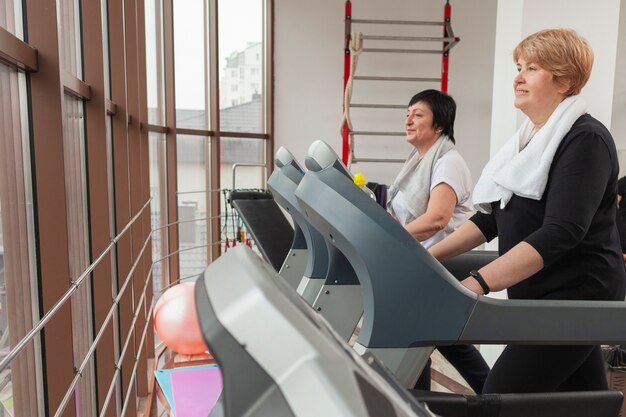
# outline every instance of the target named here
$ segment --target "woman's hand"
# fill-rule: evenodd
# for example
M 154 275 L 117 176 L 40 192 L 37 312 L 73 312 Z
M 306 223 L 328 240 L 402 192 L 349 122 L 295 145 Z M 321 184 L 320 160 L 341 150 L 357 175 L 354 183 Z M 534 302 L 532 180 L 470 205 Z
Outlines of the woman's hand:
M 444 239 L 431 247 L 429 251 L 433 257 L 440 261 L 449 259 L 464 253 L 487 241 L 485 237 L 477 226 L 471 221 L 469 220 L 464 223 L 455 231 Z

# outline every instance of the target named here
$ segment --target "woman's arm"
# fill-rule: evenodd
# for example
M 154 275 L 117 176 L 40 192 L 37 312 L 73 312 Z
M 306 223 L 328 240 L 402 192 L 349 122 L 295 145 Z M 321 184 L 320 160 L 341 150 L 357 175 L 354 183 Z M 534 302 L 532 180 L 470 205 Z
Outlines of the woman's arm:
M 510 287 L 540 271 L 544 266 L 543 259 L 539 253 L 533 247 L 527 243 L 522 241 L 506 253 L 479 270 L 481 275 L 487 284 L 491 291 L 499 291 Z M 474 292 L 479 294 L 483 294 L 483 289 L 473 277 L 468 277 L 461 283 Z
M 476 224 L 471 221 L 467 221 L 458 228 L 458 229 L 441 241 L 429 248 L 429 252 L 437 259 L 441 261 L 457 256 L 468 251 L 485 242 L 486 242 L 486 238 Z
M 404 226 L 406 230 L 419 241 L 423 241 L 429 238 L 448 224 L 452 216 L 457 203 L 457 197 L 455 192 L 449 184 L 445 183 L 441 183 L 436 186 L 431 191 L 427 208 L 425 213 Z

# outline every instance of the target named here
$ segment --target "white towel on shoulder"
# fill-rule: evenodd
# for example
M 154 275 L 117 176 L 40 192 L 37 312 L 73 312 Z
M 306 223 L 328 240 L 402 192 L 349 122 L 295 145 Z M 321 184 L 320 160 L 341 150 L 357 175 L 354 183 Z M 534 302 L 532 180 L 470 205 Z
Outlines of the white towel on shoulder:
M 430 196 L 430 188 L 433 170 L 436 163 L 445 153 L 454 148 L 454 144 L 446 135 L 442 135 L 435 142 L 427 152 L 421 157 L 414 148 L 389 190 L 387 208 L 394 218 L 398 218 L 394 211 L 392 202 L 398 193 L 398 191 L 402 191 L 406 206 L 410 214 L 406 222 L 408 223 L 425 213 L 427 208 Z
M 484 213 L 491 213 L 491 202 L 501 201 L 501 208 L 506 207 L 513 194 L 523 197 L 537 200 L 541 199 L 547 183 L 549 171 L 557 148 L 576 120 L 586 112 L 587 106 L 581 96 L 572 96 L 565 99 L 559 104 L 543 127 L 537 131 L 526 147 L 521 151 L 519 150 L 520 138 L 529 135 L 533 125 L 528 117 L 517 131 L 485 166 L 473 192 L 473 202 L 476 209 Z

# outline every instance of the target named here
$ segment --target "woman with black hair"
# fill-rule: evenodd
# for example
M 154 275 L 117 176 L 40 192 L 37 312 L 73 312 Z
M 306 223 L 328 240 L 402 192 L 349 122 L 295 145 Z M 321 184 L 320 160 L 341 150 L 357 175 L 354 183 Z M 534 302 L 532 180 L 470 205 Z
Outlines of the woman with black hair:
M 455 148 L 454 125 L 456 105 L 452 97 L 437 90 L 425 90 L 413 96 L 409 103 L 405 123 L 406 139 L 414 148 L 389 191 L 388 210 L 426 249 L 442 240 L 468 219 L 473 213 L 471 202 L 472 178 L 465 161 Z M 477 394 L 481 393 L 485 381 L 489 372 L 488 366 L 476 348 L 472 345 L 438 346 L 439 351 L 459 372 Z M 426 390 L 430 389 L 430 360 L 414 388 Z

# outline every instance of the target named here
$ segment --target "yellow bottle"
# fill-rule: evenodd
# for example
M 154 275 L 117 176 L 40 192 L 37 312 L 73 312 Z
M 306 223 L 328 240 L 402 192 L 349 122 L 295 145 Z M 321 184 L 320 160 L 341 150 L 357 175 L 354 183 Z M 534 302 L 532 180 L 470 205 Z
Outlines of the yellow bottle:
M 363 174 L 360 172 L 356 172 L 353 178 L 354 184 L 360 188 L 374 200 L 376 200 L 376 197 L 373 191 L 367 187 L 367 183 L 365 179 Z

